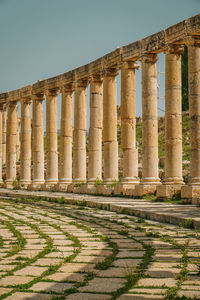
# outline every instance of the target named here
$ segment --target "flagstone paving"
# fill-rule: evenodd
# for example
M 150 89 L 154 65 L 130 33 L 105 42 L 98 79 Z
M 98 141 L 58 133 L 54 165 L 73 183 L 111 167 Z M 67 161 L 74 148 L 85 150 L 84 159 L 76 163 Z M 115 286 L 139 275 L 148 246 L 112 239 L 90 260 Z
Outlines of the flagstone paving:
M 184 228 L 174 225 L 151 221 L 123 214 L 77 205 L 62 204 L 44 201 L 8 199 L 0 199 L 0 299 L 22 300 L 27 299 L 57 299 L 86 300 L 94 299 L 98 300 L 109 299 L 131 300 L 154 299 L 200 299 L 200 234 L 198 230 Z

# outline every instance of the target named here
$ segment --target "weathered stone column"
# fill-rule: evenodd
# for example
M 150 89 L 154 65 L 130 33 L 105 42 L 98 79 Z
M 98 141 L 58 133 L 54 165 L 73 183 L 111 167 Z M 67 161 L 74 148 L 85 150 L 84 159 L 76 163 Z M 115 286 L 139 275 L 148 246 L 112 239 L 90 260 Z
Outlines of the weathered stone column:
M 2 155 L 3 165 L 7 164 L 6 163 L 6 131 L 7 115 L 7 109 L 5 104 L 3 108 L 3 114 L 2 125 L 3 129 L 2 127 L 3 132 L 2 135 L 3 133 L 2 140 Z
M 188 71 L 189 93 L 189 105 L 190 127 L 190 145 L 191 149 L 190 160 L 190 178 L 189 185 L 182 187 L 181 194 L 181 198 L 194 198 L 193 202 L 195 205 L 195 198 L 200 197 L 200 137 L 200 77 L 200 39 L 192 39 L 187 41 L 188 49 Z
M 16 179 L 16 136 L 17 132 L 18 112 L 18 105 L 17 101 L 9 101 L 8 104 L 8 109 L 7 126 L 6 147 L 6 152 L 7 150 L 6 157 L 6 187 L 9 188 L 13 188 L 13 184 Z
M 142 180 L 140 185 L 136 187 L 138 195 L 142 195 L 155 192 L 156 188 L 156 185 L 160 184 L 160 180 L 158 176 L 158 129 L 157 106 L 157 83 L 156 64 L 158 57 L 156 54 L 148 54 L 141 57 L 142 67 Z
M 102 180 L 102 81 L 100 78 L 96 78 L 92 77 L 90 84 L 90 119 L 89 138 L 88 151 L 89 149 L 88 158 L 88 185 L 94 185 L 96 180 Z
M 134 188 L 135 185 L 139 183 L 138 176 L 138 150 L 136 146 L 136 131 L 135 108 L 135 69 L 139 69 L 139 65 L 135 62 L 126 62 L 123 66 L 121 70 L 121 141 L 123 152 L 123 176 L 122 183 L 123 187 L 127 187 Z
M 21 121 L 19 116 L 18 118 L 17 124 L 17 128 L 16 143 L 16 161 L 18 162 L 20 158 L 20 127 Z M 19 106 L 18 107 L 19 109 Z
M 31 182 L 31 98 L 26 98 L 22 100 L 21 101 L 21 137 L 20 158 L 20 184 L 22 188 L 24 187 L 26 188 Z
M 173 46 L 166 49 L 165 62 L 165 174 L 164 185 L 157 187 L 157 197 L 167 198 L 180 191 L 181 187 L 183 183 L 182 170 L 182 102 L 181 79 L 181 55 L 185 49 L 181 46 Z
M 60 142 L 60 167 L 58 189 L 59 190 L 67 191 L 68 186 L 72 181 L 72 130 L 73 108 L 73 94 L 72 96 L 73 90 L 71 85 L 69 86 L 64 86 L 61 90 L 62 94 L 61 115 L 61 119 Z
M 3 121 L 2 123 L 3 119 L 3 106 L 1 103 L 0 108 L 0 184 L 4 183 L 3 182 L 2 177 L 2 167 L 3 163 L 2 150 L 2 143 L 3 133 L 2 129 Z
M 31 187 L 31 189 L 39 189 L 44 182 L 44 140 L 43 119 L 43 105 L 44 95 L 42 94 L 38 94 L 33 97 L 32 129 L 33 138 L 32 139 L 32 145 L 33 167 L 33 177 Z
M 86 113 L 87 109 L 86 104 L 86 88 L 88 83 L 84 81 L 78 81 L 75 85 L 75 100 L 74 117 L 74 121 L 73 144 L 73 183 L 77 183 L 86 182 Z
M 116 77 L 118 74 L 115 69 L 113 70 L 105 70 L 103 77 L 103 135 L 104 157 L 104 179 L 103 184 L 110 184 L 117 180 L 118 180 L 118 153 L 117 130 L 117 107 L 116 84 Z
M 48 90 L 46 96 L 46 172 L 45 189 L 51 189 L 58 181 L 58 162 L 57 141 L 57 96 L 59 91 L 60 90 L 57 89 L 53 90 Z

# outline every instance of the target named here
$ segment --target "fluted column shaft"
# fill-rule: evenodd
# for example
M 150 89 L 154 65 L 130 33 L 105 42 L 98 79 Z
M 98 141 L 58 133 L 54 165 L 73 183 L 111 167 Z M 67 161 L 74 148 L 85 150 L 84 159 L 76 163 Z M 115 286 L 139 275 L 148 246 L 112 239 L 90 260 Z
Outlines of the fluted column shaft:
M 39 186 L 44 183 L 44 140 L 43 119 L 43 99 L 44 101 L 43 95 L 39 96 L 35 96 L 33 100 L 33 106 L 32 127 L 33 137 L 32 144 L 33 166 L 33 176 L 32 185 L 35 186 L 33 185 Z
M 60 142 L 60 165 L 59 184 L 63 184 L 64 185 L 68 184 L 72 182 L 72 129 L 73 107 L 73 103 L 72 88 L 70 87 L 63 87 L 62 92 L 61 116 L 61 121 Z
M 3 135 L 2 138 L 2 158 L 3 162 L 2 160 L 3 166 L 6 162 L 6 130 L 7 116 L 7 112 L 6 105 L 4 105 L 3 109 L 2 124 L 3 129 L 2 127 L 3 134 L 2 132 Z
M 74 117 L 74 121 L 73 144 L 73 182 L 85 182 L 86 180 L 86 109 L 87 111 L 86 102 L 86 91 L 87 83 L 85 82 L 77 82 L 75 88 L 75 100 Z
M 102 176 L 102 81 L 93 79 L 92 80 L 90 84 L 90 121 L 89 136 L 89 140 L 88 151 L 89 149 L 88 158 L 88 183 L 94 184 L 97 179 L 101 180 Z
M 52 90 L 47 92 L 46 99 L 46 182 L 45 180 L 46 185 L 53 185 L 57 183 L 58 179 L 58 162 L 57 141 L 57 97 L 58 91 L 56 91 Z
M 136 145 L 136 131 L 135 108 L 135 69 L 140 68 L 136 62 L 128 62 L 124 64 L 121 70 L 121 141 L 123 152 L 123 177 L 122 184 L 133 185 L 138 183 L 138 151 Z
M 3 105 L 0 105 L 0 183 L 3 183 L 2 176 L 2 166 L 3 162 L 2 151 L 2 146 L 3 130 L 2 132 L 3 124 Z
M 183 47 L 171 47 L 166 51 L 165 60 L 165 120 L 165 184 L 183 184 L 182 171 L 182 102 L 181 79 L 181 55 L 183 52 Z
M 189 75 L 188 73 L 189 81 L 189 104 L 190 126 L 190 143 L 191 147 L 190 170 L 190 184 L 195 185 L 200 185 L 200 127 L 200 41 L 199 41 L 192 44 L 188 45 L 188 67 Z
M 31 99 L 25 99 L 21 101 L 21 137 L 20 158 L 20 184 L 26 186 L 26 185 L 31 183 Z
M 6 147 L 6 152 L 7 150 L 6 157 L 6 186 L 8 187 L 12 187 L 13 181 L 16 180 L 16 136 L 17 132 L 18 114 L 18 103 L 16 102 L 11 102 L 11 100 L 8 104 L 8 109 L 7 126 Z
M 107 184 L 111 183 L 116 180 L 118 180 L 118 153 L 117 130 L 117 107 L 116 84 L 116 77 L 117 73 L 106 69 L 103 79 L 103 134 L 104 156 L 104 183 Z
M 157 90 L 156 67 L 157 55 L 151 54 L 153 55 L 147 55 L 141 58 L 142 64 L 142 152 L 142 184 L 151 184 L 155 185 L 159 182 L 158 171 L 158 129 L 157 106 Z

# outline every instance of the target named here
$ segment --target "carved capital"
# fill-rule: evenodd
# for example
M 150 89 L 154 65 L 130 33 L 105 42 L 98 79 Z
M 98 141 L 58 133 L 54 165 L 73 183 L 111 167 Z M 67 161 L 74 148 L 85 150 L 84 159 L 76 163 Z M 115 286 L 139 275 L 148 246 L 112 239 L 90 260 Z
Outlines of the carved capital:
M 117 77 L 115 76 L 119 75 L 118 70 L 115 68 L 108 68 L 110 69 L 106 69 L 102 70 L 101 75 L 103 77 Z
M 20 102 L 22 103 L 20 104 L 31 104 L 32 100 L 32 97 L 30 96 L 28 97 L 22 98 Z
M 56 97 L 59 93 L 59 91 L 60 93 L 59 88 L 55 88 L 53 89 L 47 89 L 45 93 L 48 98 L 48 96 L 52 97 Z
M 178 45 L 169 45 L 164 49 L 164 53 L 167 54 L 173 54 L 180 55 L 184 53 L 184 45 L 180 45 L 176 44 Z
M 198 36 L 188 36 L 184 41 L 185 45 L 188 46 L 193 46 L 200 47 L 200 37 Z
M 85 88 L 88 86 L 88 79 L 84 79 L 86 80 L 75 80 L 73 84 L 74 88 L 78 87 Z
M 102 76 L 99 74 L 93 74 L 95 75 L 90 75 L 88 81 L 89 79 L 89 83 L 96 82 L 101 83 L 103 80 Z
M 60 92 L 63 93 L 73 93 L 74 89 L 74 88 L 73 84 L 65 84 L 67 85 L 62 85 L 60 88 Z
M 35 101 L 44 101 L 45 100 L 45 96 L 42 92 L 41 94 L 33 94 L 32 96 L 32 100 Z
M 158 55 L 154 53 L 150 53 L 146 54 L 141 55 L 140 59 L 139 57 L 139 61 L 141 61 L 143 63 L 149 63 L 153 64 L 157 62 L 158 58 Z
M 121 68 L 124 69 L 137 69 L 138 71 L 139 67 L 139 64 L 135 61 L 127 61 L 123 63 Z

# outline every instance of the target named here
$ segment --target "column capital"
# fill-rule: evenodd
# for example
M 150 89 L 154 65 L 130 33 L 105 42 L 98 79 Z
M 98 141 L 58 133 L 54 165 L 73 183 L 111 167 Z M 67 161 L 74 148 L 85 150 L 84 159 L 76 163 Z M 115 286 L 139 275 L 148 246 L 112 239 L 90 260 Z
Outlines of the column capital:
M 173 45 L 169 45 L 164 49 L 164 53 L 167 54 L 171 54 L 180 55 L 184 53 L 184 45 L 177 45 L 173 44 L 175 45 L 171 44 Z
M 33 94 L 32 96 L 32 100 L 35 101 L 44 101 L 45 100 L 45 96 L 44 93 L 39 93 L 41 94 Z
M 32 101 L 32 97 L 30 96 L 28 97 L 23 98 L 20 100 L 21 104 L 30 104 Z
M 66 85 L 62 85 L 60 88 L 60 92 L 63 93 L 72 93 L 74 90 L 74 85 L 72 84 L 68 84 Z
M 46 96 L 49 96 L 56 97 L 59 93 L 60 92 L 59 88 L 55 88 L 53 89 L 47 89 L 45 92 Z
M 85 79 L 81 80 L 75 80 L 73 84 L 74 88 L 79 87 L 86 88 L 88 85 L 88 79 Z
M 141 61 L 143 63 L 152 63 L 152 64 L 157 62 L 158 58 L 158 55 L 154 53 L 145 53 L 147 54 L 142 54 L 139 59 L 139 61 Z
M 137 69 L 138 71 L 139 67 L 139 64 L 135 61 L 125 61 L 122 65 L 121 69 L 126 69 L 124 70 L 129 69 Z
M 117 77 L 115 76 L 119 75 L 118 70 L 117 68 L 108 68 L 110 69 L 106 69 L 102 70 L 101 75 L 103 77 Z
M 184 42 L 186 46 L 193 46 L 200 47 L 200 37 L 194 36 L 188 36 L 188 37 L 184 39 Z
M 95 84 L 95 82 L 100 83 L 104 80 L 103 79 L 101 75 L 100 74 L 96 74 L 94 75 L 90 75 L 88 79 L 89 83 L 90 83 L 94 82 Z

